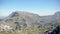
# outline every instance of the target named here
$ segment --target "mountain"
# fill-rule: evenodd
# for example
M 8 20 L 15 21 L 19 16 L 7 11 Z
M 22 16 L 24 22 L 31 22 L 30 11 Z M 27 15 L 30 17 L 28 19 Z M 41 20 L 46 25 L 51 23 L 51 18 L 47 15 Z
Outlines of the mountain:
M 60 22 L 60 12 L 57 12 L 53 15 L 44 16 L 40 16 L 36 14 L 25 12 L 20 11 L 16 11 L 16 12 L 11 13 L 9 16 L 3 19 L 2 23 L 5 24 L 9 25 L 13 27 L 40 27 L 41 26 L 42 28 L 42 24 L 44 26 L 48 26 L 48 24 L 53 24 L 58 23 L 59 20 Z M 58 15 L 58 16 L 57 17 L 57 15 Z
M 0 19 L 3 19 L 4 17 L 5 16 L 0 16 Z
M 1 21 L 5 18 L 3 16 L 0 16 L 0 21 Z
M 19 26 L 26 27 L 28 26 L 29 27 L 34 27 L 41 26 L 40 21 L 40 16 L 36 14 L 25 12 L 18 11 L 11 13 L 9 16 L 3 19 L 3 23 L 8 24 L 12 26 L 14 26 L 19 27 L 17 26 L 21 27 Z
M 41 20 L 40 23 L 41 23 L 45 26 L 47 26 L 53 24 L 60 23 L 60 12 L 59 11 L 57 12 L 53 15 L 43 16 L 39 16 L 41 17 L 40 20 Z

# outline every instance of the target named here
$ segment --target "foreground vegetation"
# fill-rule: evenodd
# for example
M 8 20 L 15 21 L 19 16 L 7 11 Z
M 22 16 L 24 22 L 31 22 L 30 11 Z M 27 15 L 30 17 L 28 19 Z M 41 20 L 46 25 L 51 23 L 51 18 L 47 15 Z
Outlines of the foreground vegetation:
M 12 30 L 8 31 L 0 31 L 0 34 L 44 34 L 44 32 L 49 31 L 55 28 L 56 26 L 57 25 L 54 26 L 52 25 L 48 27 L 36 27 L 38 28 L 34 27 L 29 27 L 17 29 Z

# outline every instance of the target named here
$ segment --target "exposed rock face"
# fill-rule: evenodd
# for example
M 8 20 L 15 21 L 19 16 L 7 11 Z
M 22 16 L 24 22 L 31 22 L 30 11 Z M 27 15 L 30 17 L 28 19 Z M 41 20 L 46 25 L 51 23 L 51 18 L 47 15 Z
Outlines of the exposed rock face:
M 40 21 L 40 16 L 36 14 L 26 12 L 22 12 L 16 11 L 18 12 L 14 12 L 8 16 L 8 17 L 3 20 L 5 23 L 9 23 L 9 25 L 13 26 L 13 25 L 17 26 L 21 26 L 25 27 L 29 26 L 27 27 L 34 27 L 41 26 Z
M 56 19 L 58 22 L 59 24 L 60 20 L 60 12 L 56 12 L 55 15 Z
M 12 29 L 13 28 L 8 25 L 2 24 L 0 26 L 0 31 L 7 31 Z
M 35 27 L 42 26 L 42 25 L 46 26 L 46 24 L 53 23 L 53 24 L 58 22 L 58 19 L 60 19 L 60 12 L 57 12 L 53 15 L 44 16 L 40 16 L 36 14 L 25 12 L 15 11 L 17 12 L 14 12 L 8 16 L 9 17 L 4 18 L 2 22 L 4 23 L 12 26 L 15 27 L 19 26 L 20 28 L 20 26 L 25 27 L 30 26 L 28 27 L 32 26 L 30 27 Z M 47 24 L 47 26 L 48 26 L 48 25 Z

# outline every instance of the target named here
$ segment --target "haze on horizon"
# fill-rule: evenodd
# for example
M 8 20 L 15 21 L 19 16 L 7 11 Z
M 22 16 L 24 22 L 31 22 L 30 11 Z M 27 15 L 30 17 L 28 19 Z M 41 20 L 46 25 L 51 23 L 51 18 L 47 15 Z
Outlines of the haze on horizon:
M 58 11 L 60 11 L 60 3 L 59 5 L 60 1 L 60 0 L 0 0 L 0 16 L 7 16 L 13 12 L 17 10 L 17 11 L 21 11 L 26 12 L 35 13 L 42 16 L 47 15 L 51 15 Z

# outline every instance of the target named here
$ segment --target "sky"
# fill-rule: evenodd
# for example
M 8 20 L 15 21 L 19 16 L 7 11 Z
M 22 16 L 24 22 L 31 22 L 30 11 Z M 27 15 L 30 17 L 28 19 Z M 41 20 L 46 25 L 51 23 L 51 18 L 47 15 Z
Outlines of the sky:
M 37 14 L 41 16 L 50 15 L 54 14 L 55 12 L 60 11 L 60 0 L 0 0 L 0 16 L 7 16 L 13 12 L 18 11 L 28 12 Z

